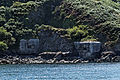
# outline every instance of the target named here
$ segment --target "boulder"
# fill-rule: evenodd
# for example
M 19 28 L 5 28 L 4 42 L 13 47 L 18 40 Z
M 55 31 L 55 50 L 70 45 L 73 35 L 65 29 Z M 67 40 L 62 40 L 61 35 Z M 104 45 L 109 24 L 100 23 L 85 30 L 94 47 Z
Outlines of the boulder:
M 102 52 L 101 54 L 101 58 L 96 62 L 113 62 L 113 57 L 117 56 L 116 55 L 116 53 L 112 51 L 105 51 L 107 52 Z
M 102 52 L 101 55 L 102 56 L 108 56 L 106 55 L 115 56 L 116 54 L 116 53 L 112 51 L 104 51 L 106 52 Z
M 11 64 L 11 62 L 9 60 L 3 59 L 1 61 L 0 59 L 0 64 Z
M 115 62 L 120 62 L 120 56 L 116 56 L 111 59 Z

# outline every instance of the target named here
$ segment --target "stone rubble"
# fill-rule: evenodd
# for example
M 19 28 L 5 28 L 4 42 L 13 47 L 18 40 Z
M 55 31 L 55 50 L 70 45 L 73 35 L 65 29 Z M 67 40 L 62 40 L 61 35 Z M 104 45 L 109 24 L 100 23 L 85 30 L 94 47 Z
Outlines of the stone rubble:
M 97 59 L 92 59 L 86 60 L 76 57 L 73 56 L 72 58 L 69 54 L 70 53 L 65 52 L 67 53 L 63 52 L 47 52 L 41 53 L 38 55 L 37 56 L 35 55 L 27 56 L 29 55 L 25 56 L 27 55 L 23 55 L 19 56 L 21 55 L 13 56 L 7 55 L 1 58 L 0 59 L 0 64 L 69 64 L 82 63 L 95 62 L 99 63 L 104 62 L 120 62 L 120 56 L 115 53 L 116 52 L 110 51 L 105 51 L 107 52 L 102 52 L 101 55 L 101 57 Z M 50 57 L 51 54 L 53 57 Z M 48 56 L 50 58 L 47 58 Z M 47 57 L 46 56 L 47 54 Z

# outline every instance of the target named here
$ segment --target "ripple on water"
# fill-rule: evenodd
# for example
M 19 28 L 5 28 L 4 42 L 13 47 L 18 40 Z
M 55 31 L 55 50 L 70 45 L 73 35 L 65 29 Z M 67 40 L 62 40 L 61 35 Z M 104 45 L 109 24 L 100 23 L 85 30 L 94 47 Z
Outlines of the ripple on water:
M 120 73 L 119 75 L 120 71 L 120 63 L 89 63 L 85 64 L 26 64 L 22 65 L 24 64 L 14 65 L 0 65 L 0 80 L 120 80 Z

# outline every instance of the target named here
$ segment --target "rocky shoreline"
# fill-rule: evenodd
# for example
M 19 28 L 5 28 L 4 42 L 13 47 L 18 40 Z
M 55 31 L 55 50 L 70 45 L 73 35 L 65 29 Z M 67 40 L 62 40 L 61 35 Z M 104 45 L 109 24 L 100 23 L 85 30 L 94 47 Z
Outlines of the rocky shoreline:
M 96 58 L 95 60 L 95 58 L 91 59 L 84 59 L 76 57 L 70 57 L 67 53 L 57 52 L 46 52 L 42 53 L 39 55 L 13 55 L 15 56 L 11 55 L 5 55 L 5 56 L 0 58 L 0 64 L 69 64 L 84 63 L 88 63 L 93 62 L 97 63 L 106 62 L 120 62 L 120 56 L 115 53 L 111 51 L 109 51 L 101 53 L 101 57 L 100 58 Z

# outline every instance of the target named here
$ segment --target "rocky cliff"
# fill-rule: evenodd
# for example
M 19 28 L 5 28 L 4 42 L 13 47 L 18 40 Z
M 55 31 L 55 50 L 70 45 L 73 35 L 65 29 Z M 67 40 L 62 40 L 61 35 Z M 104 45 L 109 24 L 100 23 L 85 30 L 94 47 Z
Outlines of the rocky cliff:
M 59 29 L 61 28 L 58 29 L 50 26 L 42 25 L 38 30 L 38 34 L 40 42 L 40 51 L 44 52 L 42 51 L 55 52 L 61 51 L 64 52 L 73 52 L 74 48 L 74 46 L 73 42 L 69 37 L 68 35 L 67 37 L 67 31 L 64 29 Z

